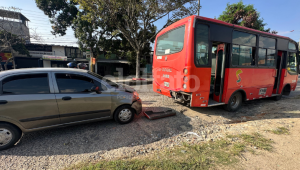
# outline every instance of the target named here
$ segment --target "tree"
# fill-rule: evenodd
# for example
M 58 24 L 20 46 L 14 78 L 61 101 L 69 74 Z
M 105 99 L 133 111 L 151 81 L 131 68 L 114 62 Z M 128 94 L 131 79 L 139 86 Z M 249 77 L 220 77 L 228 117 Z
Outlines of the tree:
M 112 53 L 118 53 L 121 49 L 120 47 L 122 40 L 119 33 L 117 32 L 115 27 L 113 27 L 106 23 L 100 18 L 93 18 L 92 22 L 88 22 L 87 20 L 81 19 L 86 16 L 88 12 L 86 11 L 81 11 L 83 12 L 78 12 L 77 16 L 73 20 L 73 25 L 77 27 L 74 30 L 76 39 L 77 37 L 79 46 L 82 49 L 86 49 L 87 47 L 91 47 L 95 50 L 93 50 L 94 56 L 99 56 L 100 52 L 102 51 Z
M 168 25 L 173 21 L 190 15 L 195 14 L 198 9 L 197 0 L 99 0 L 95 1 L 85 0 L 73 0 L 79 4 L 81 9 L 89 11 L 89 13 L 84 19 L 91 22 L 96 18 L 101 18 L 105 22 L 117 28 L 117 29 L 128 41 L 136 54 L 136 78 L 140 78 L 140 58 L 141 52 L 144 48 L 146 44 L 152 41 L 160 30 L 156 30 L 155 22 L 161 19 L 169 14 L 171 14 L 170 18 L 163 28 Z M 148 35 L 155 31 L 156 33 L 151 36 Z
M 58 35 L 62 36 L 66 34 L 66 31 L 68 27 L 72 27 L 73 31 L 76 27 L 77 26 L 73 25 L 73 21 L 77 16 L 78 11 L 79 13 L 78 4 L 72 0 L 35 0 L 37 7 L 43 11 L 50 19 L 50 23 L 52 24 L 52 30 L 53 28 L 52 34 L 54 35 Z
M 240 2 L 232 4 L 228 3 L 226 8 L 223 12 L 218 18 L 218 19 L 226 22 L 229 23 L 238 25 L 266 32 L 270 32 L 270 28 L 265 29 L 266 23 L 265 24 L 263 18 L 260 18 L 260 13 L 255 9 L 253 5 L 244 5 L 243 1 L 240 1 Z M 277 34 L 276 30 L 271 32 L 273 34 Z
M 119 32 L 115 26 L 106 21 L 99 17 L 91 17 L 92 12 L 85 8 L 80 10 L 78 3 L 72 0 L 68 1 L 62 0 L 36 0 L 36 3 L 39 9 L 40 9 L 49 17 L 52 24 L 52 34 L 55 35 L 64 36 L 68 27 L 72 28 L 75 34 L 75 36 L 78 40 L 78 45 L 83 52 L 87 47 L 92 47 L 94 56 L 98 56 L 103 53 L 108 55 L 114 53 L 120 56 L 127 56 L 128 52 L 134 51 L 130 44 L 128 42 L 126 38 Z M 149 47 L 147 47 L 148 49 L 141 50 L 144 52 L 150 52 Z M 151 34 L 148 30 L 148 36 L 152 36 L 155 32 L 155 31 Z M 85 18 L 90 18 L 90 20 L 86 20 Z

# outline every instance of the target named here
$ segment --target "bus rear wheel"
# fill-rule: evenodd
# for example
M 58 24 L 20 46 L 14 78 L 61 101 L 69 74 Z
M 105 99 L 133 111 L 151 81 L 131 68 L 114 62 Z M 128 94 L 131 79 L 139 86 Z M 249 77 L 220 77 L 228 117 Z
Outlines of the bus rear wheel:
M 235 92 L 230 98 L 228 102 L 228 104 L 224 105 L 224 109 L 230 112 L 234 112 L 238 110 L 239 110 L 242 105 L 243 97 L 242 99 L 242 94 L 239 92 Z

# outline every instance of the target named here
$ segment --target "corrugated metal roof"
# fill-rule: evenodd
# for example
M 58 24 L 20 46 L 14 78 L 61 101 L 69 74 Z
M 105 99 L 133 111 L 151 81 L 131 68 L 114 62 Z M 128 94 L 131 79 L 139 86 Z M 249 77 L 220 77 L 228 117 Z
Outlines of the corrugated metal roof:
M 14 19 L 18 19 L 23 20 L 30 21 L 29 19 L 25 17 L 22 13 L 13 11 L 6 10 L 0 9 L 0 15 L 1 17 L 5 17 Z

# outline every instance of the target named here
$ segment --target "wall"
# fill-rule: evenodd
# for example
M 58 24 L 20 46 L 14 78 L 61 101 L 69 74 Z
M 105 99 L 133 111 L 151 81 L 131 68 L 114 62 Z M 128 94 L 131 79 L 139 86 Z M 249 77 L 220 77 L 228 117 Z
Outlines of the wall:
M 51 61 L 49 60 L 43 60 L 43 65 L 45 68 L 50 67 L 51 67 Z
M 52 49 L 53 55 L 58 56 L 66 56 L 65 53 L 65 47 L 57 46 L 52 46 Z
M 5 20 L 0 20 L 0 26 L 4 28 L 7 31 L 12 33 L 13 34 L 17 35 L 22 36 L 26 39 L 29 38 L 30 34 L 29 33 L 29 28 L 27 26 L 20 22 L 9 21 Z

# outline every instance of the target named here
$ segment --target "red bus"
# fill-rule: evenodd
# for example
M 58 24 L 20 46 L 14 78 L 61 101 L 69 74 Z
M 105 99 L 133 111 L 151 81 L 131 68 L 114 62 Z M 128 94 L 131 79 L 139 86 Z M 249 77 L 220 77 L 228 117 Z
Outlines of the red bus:
M 224 105 L 225 109 L 229 111 L 237 111 L 241 106 L 243 101 L 272 97 L 279 101 L 282 95 L 287 95 L 296 88 L 299 70 L 297 61 L 298 51 L 297 43 L 291 39 L 287 37 L 272 34 L 240 26 L 227 23 L 219 20 L 207 18 L 199 16 L 190 16 L 174 23 L 161 31 L 157 36 L 155 42 L 153 60 L 153 90 L 158 93 L 172 98 L 191 107 L 207 107 L 219 105 Z

